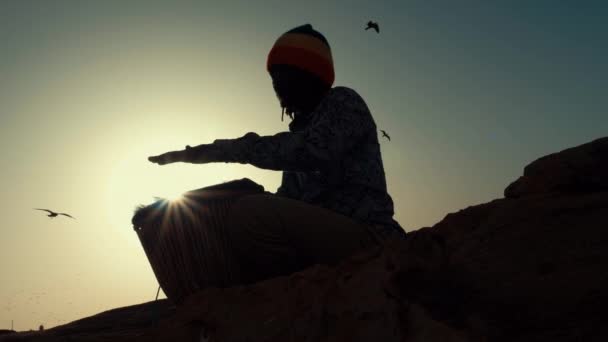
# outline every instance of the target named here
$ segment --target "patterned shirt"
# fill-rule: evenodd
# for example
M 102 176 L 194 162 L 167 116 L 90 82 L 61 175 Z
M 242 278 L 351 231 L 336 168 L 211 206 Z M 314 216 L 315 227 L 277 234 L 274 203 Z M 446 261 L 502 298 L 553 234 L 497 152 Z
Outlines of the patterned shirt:
M 326 208 L 372 226 L 379 236 L 385 237 L 393 233 L 406 234 L 394 218 L 393 200 L 388 193 L 375 123 L 365 102 L 354 90 L 346 87 L 333 87 L 314 110 L 306 116 L 296 116 L 289 126 L 290 132 L 283 132 L 270 136 L 260 136 L 255 133 L 249 133 L 238 139 L 217 140 L 212 144 L 222 151 L 221 161 L 244 163 L 250 164 L 260 168 L 283 171 L 281 184 L 276 194 Z

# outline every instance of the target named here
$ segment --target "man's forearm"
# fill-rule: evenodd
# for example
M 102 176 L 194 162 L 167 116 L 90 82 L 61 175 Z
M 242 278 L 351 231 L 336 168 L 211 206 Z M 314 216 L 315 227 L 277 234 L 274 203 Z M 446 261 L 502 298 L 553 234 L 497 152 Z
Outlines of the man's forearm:
M 227 161 L 229 160 L 223 160 L 222 155 L 223 154 L 219 148 L 213 144 L 202 144 L 197 146 L 192 147 L 188 145 L 183 151 L 183 162 L 199 164 L 205 163 Z

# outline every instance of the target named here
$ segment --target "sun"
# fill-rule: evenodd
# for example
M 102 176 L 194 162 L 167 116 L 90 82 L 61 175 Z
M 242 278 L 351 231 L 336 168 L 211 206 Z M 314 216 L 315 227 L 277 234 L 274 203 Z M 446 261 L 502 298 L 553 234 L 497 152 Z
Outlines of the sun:
M 175 193 L 170 193 L 165 196 L 164 199 L 170 202 L 179 202 L 183 201 L 184 197 L 184 194 L 181 192 L 173 192 Z

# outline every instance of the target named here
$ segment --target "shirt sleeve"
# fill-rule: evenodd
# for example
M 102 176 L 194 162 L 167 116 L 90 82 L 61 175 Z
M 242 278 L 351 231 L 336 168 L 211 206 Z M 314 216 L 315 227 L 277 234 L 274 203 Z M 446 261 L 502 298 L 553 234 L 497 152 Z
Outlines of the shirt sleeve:
M 255 133 L 248 133 L 240 138 L 214 141 L 214 145 L 222 151 L 220 161 L 229 162 L 247 163 L 265 169 L 291 171 L 320 171 L 339 160 L 356 145 L 359 140 L 371 131 L 375 130 L 375 126 L 365 102 L 355 91 L 344 87 L 333 88 L 331 93 L 323 100 L 312 115 L 312 122 L 303 131 L 295 132 L 283 132 L 270 136 L 260 136 Z

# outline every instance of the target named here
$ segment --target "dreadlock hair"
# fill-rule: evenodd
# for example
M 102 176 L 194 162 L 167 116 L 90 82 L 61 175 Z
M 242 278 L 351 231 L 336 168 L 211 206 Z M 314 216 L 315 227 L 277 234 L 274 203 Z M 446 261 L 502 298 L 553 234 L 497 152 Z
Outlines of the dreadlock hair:
M 294 109 L 305 112 L 309 112 L 315 109 L 315 108 L 332 86 L 319 77 L 313 74 L 295 66 L 286 64 L 274 64 L 269 69 L 273 82 L 273 86 L 281 104 L 282 110 L 281 121 L 286 113 L 293 121 Z

